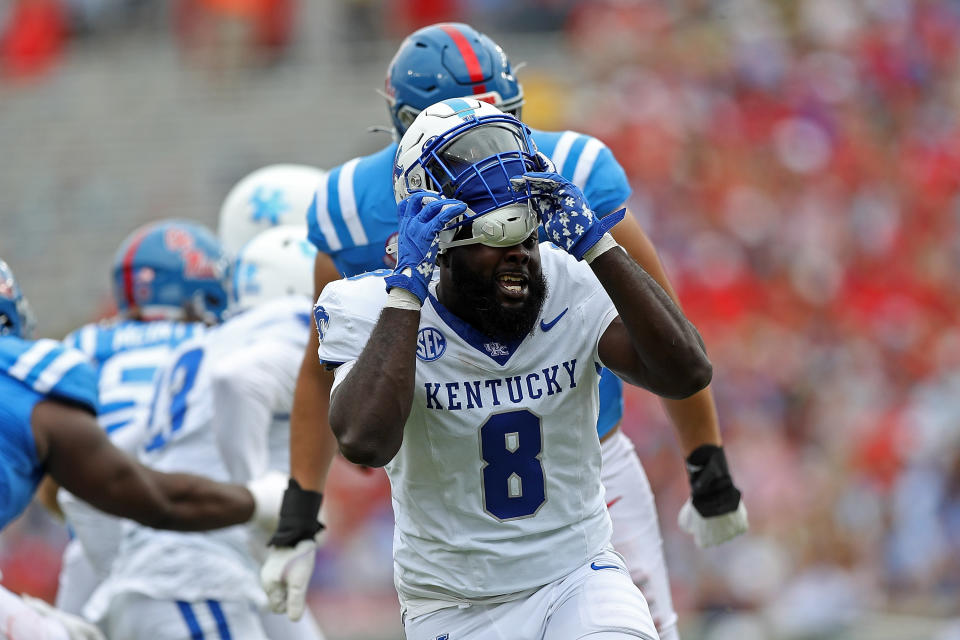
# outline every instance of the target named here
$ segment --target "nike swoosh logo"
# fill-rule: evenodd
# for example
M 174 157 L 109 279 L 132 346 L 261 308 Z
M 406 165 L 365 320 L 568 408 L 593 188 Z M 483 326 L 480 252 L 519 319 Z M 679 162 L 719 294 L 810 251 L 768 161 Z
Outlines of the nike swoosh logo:
M 619 570 L 621 567 L 614 565 L 606 565 L 598 564 L 595 562 L 591 562 L 591 569 L 595 570 L 612 569 Z
M 618 496 L 609 502 L 606 503 L 607 508 L 609 509 L 615 504 L 622 499 L 622 496 Z
M 566 307 L 559 315 L 550 322 L 546 323 L 541 319 L 540 322 L 540 327 L 542 331 L 546 332 L 552 329 L 556 324 L 565 314 L 569 310 Z

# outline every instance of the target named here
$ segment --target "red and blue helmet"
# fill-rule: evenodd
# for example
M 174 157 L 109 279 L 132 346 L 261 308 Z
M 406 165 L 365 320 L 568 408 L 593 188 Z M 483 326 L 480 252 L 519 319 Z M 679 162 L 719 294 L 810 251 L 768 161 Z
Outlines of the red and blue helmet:
M 229 262 L 220 242 L 212 232 L 200 224 L 182 220 L 168 220 L 148 224 L 134 231 L 121 245 L 114 259 L 113 272 L 114 293 L 119 312 L 127 312 L 136 309 L 144 320 L 182 320 L 187 310 L 192 310 L 195 316 L 211 324 L 220 321 L 228 303 Z
M 12 271 L 4 261 L 0 259 L 0 337 L 9 335 L 23 338 L 27 338 L 32 335 L 35 325 L 34 315 L 15 278 Z
M 389 65 L 385 85 L 385 92 L 392 121 L 398 136 L 402 136 L 419 112 L 432 104 L 446 99 L 471 97 L 491 104 L 519 118 L 523 100 L 522 88 L 515 78 L 510 62 L 503 50 L 487 36 L 462 23 L 440 23 L 419 29 L 405 39 Z

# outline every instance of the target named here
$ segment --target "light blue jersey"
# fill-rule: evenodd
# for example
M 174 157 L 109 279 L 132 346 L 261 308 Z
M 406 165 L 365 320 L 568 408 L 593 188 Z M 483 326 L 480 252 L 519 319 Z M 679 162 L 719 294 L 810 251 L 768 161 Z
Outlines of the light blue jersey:
M 43 464 L 38 457 L 31 425 L 31 415 L 36 404 L 45 400 L 56 400 L 84 408 L 96 415 L 98 402 L 97 397 L 96 375 L 82 354 L 55 341 L 46 339 L 31 341 L 12 336 L 1 336 L 0 341 L 0 459 L 0 528 L 4 527 L 24 510 L 30 501 L 44 473 Z
M 361 273 L 395 265 L 395 259 L 387 254 L 386 248 L 397 232 L 396 204 L 392 186 L 393 167 L 397 144 L 393 143 L 374 154 L 352 160 L 331 170 L 321 182 L 307 214 L 309 238 L 320 251 L 330 256 L 341 275 L 349 277 Z M 570 131 L 552 132 L 533 130 L 532 137 L 539 150 L 550 158 L 560 173 L 580 188 L 595 211 L 605 216 L 626 202 L 632 191 L 625 173 L 609 148 L 596 138 Z M 605 369 L 600 382 L 600 411 L 597 431 L 602 438 L 619 423 L 623 413 L 622 381 Z

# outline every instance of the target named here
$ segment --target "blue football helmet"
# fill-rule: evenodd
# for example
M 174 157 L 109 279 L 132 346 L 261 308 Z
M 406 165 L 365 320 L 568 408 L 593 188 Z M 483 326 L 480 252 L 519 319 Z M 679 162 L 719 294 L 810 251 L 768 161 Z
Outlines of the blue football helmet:
M 392 121 L 398 136 L 402 136 L 419 112 L 430 105 L 445 99 L 469 97 L 492 104 L 502 110 L 519 118 L 523 100 L 522 88 L 515 78 L 510 62 L 503 50 L 487 36 L 462 23 L 440 23 L 419 29 L 405 39 L 389 65 L 385 83 L 385 93 Z
M 190 309 L 194 316 L 210 324 L 219 323 L 228 304 L 229 263 L 221 244 L 213 233 L 200 224 L 182 220 L 168 220 L 148 224 L 134 231 L 121 245 L 115 257 L 113 268 L 114 292 L 118 310 L 127 313 L 135 309 L 143 320 L 183 320 Z
M 33 333 L 35 326 L 35 317 L 10 268 L 4 261 L 0 259 L 0 336 L 10 335 L 23 338 L 29 338 Z
M 420 190 L 434 191 L 466 203 L 469 207 L 464 214 L 453 219 L 439 236 L 441 250 L 466 244 L 481 243 L 491 246 L 511 246 L 524 241 L 539 225 L 539 218 L 528 205 L 529 188 L 514 190 L 510 180 L 530 171 L 543 171 L 546 167 L 531 138 L 529 129 L 515 118 L 487 103 L 468 98 L 455 98 L 431 105 L 418 115 L 399 143 L 394 170 L 394 189 L 397 202 Z

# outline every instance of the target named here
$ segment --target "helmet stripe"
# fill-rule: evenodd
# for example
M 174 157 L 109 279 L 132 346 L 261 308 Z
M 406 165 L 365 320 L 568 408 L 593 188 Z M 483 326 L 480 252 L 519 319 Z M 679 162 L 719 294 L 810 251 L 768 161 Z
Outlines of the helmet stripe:
M 475 88 L 475 93 L 480 93 L 486 91 L 485 85 L 477 83 L 482 83 L 484 78 L 481 66 L 478 57 L 465 36 L 457 28 L 452 25 L 441 25 L 441 29 L 453 40 L 460 54 L 463 59 L 471 80 L 475 84 L 479 84 Z
M 141 231 L 131 242 L 126 252 L 123 257 L 122 264 L 124 295 L 128 306 L 133 307 L 135 303 L 133 269 L 133 262 L 139 247 L 149 232 L 153 230 L 152 225 L 141 230 Z

